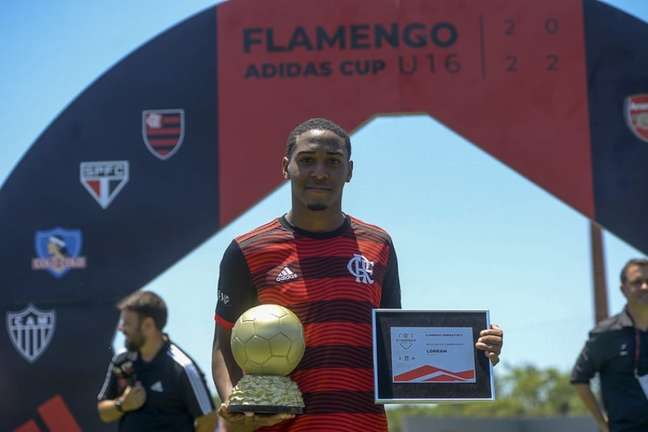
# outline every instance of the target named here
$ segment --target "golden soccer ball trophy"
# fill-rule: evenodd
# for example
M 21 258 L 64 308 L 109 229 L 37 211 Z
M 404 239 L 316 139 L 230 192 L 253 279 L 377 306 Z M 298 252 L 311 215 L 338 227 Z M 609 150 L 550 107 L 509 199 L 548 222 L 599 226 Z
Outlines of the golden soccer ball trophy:
M 287 375 L 298 365 L 303 355 L 305 347 L 303 327 L 298 317 L 287 308 L 273 304 L 265 304 L 248 309 L 237 320 L 231 332 L 231 348 L 235 360 L 245 374 L 234 388 L 228 400 L 228 408 L 230 412 L 253 412 L 261 414 L 286 413 L 299 414 L 303 412 L 304 403 L 298 387 Z

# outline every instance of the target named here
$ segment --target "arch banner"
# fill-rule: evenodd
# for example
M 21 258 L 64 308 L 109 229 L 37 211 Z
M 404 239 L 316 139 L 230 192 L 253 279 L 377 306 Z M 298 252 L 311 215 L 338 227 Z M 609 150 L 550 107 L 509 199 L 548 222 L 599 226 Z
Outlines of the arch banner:
M 648 253 L 648 170 L 648 55 L 642 42 L 648 40 L 647 24 L 597 0 L 546 0 L 541 2 L 444 0 L 228 0 L 171 28 L 123 59 L 84 91 L 42 133 L 0 190 L 0 236 L 7 247 L 0 248 L 4 292 L 0 304 L 6 322 L 0 342 L 3 369 L 0 390 L 10 401 L 0 405 L 0 425 L 4 431 L 104 430 L 96 415 L 96 398 L 118 314 L 114 305 L 120 298 L 142 287 L 282 183 L 275 162 L 283 151 L 287 134 L 299 122 L 311 116 L 327 116 L 352 132 L 377 114 L 425 112 L 639 250 Z

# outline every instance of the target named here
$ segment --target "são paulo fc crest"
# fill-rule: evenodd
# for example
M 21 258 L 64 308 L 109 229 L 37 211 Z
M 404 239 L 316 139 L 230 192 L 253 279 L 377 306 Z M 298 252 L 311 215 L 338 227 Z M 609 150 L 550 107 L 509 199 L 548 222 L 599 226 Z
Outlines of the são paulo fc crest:
M 11 342 L 19 353 L 30 363 L 35 362 L 46 350 L 52 339 L 55 330 L 56 318 L 55 311 L 44 311 L 40 310 L 30 303 L 25 309 L 17 312 L 7 312 L 6 318 L 7 328 Z
M 641 94 L 627 97 L 625 103 L 625 115 L 627 124 L 636 137 L 647 143 L 648 141 L 648 94 Z
M 96 162 L 81 162 L 80 167 L 80 182 L 84 187 L 103 209 L 106 209 L 127 183 L 129 179 L 129 165 L 128 161 L 98 161 Z
M 86 267 L 86 258 L 81 256 L 82 238 L 81 230 L 66 230 L 62 228 L 55 228 L 51 230 L 37 231 L 35 235 L 35 248 L 37 257 L 32 259 L 32 270 L 46 270 L 55 277 L 60 278 L 64 276 L 70 269 L 81 269 Z
M 157 110 L 144 110 L 142 113 L 142 132 L 144 141 L 149 151 L 159 159 L 164 160 L 168 159 L 176 153 L 182 144 L 184 138 L 185 126 L 185 117 L 184 110 L 180 109 L 161 109 Z

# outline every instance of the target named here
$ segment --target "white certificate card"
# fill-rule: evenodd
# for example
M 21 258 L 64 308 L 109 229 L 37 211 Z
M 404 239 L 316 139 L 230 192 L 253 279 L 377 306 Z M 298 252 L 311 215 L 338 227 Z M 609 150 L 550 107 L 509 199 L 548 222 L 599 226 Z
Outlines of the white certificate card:
M 391 327 L 392 383 L 476 383 L 474 352 L 473 331 L 471 327 Z

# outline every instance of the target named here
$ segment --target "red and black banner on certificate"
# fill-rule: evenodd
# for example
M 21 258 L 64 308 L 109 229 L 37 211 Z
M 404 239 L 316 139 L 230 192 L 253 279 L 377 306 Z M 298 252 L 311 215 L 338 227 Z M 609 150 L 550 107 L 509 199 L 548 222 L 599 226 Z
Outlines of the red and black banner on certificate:
M 374 309 L 372 322 L 374 389 L 376 403 L 432 403 L 477 400 L 495 400 L 495 392 L 492 366 L 485 354 L 474 347 L 482 330 L 489 328 L 490 324 L 488 311 L 439 311 Z
M 6 324 L 0 346 L 4 369 L 0 389 L 12 396 L 12 403 L 0 405 L 0 428 L 8 430 L 36 422 L 30 430 L 45 430 L 37 408 L 57 396 L 82 429 L 101 431 L 93 399 L 100 385 L 117 317 L 114 305 L 123 296 L 144 286 L 282 183 L 277 167 L 289 132 L 298 122 L 314 116 L 328 117 L 352 132 L 378 114 L 425 112 L 642 252 L 648 252 L 648 91 L 648 24 L 595 0 L 480 0 L 230 0 L 207 10 L 162 33 L 115 65 L 81 94 L 42 133 L 0 190 L 3 292 L 0 303 Z M 80 323 L 92 323 L 92 337 L 80 329 Z

